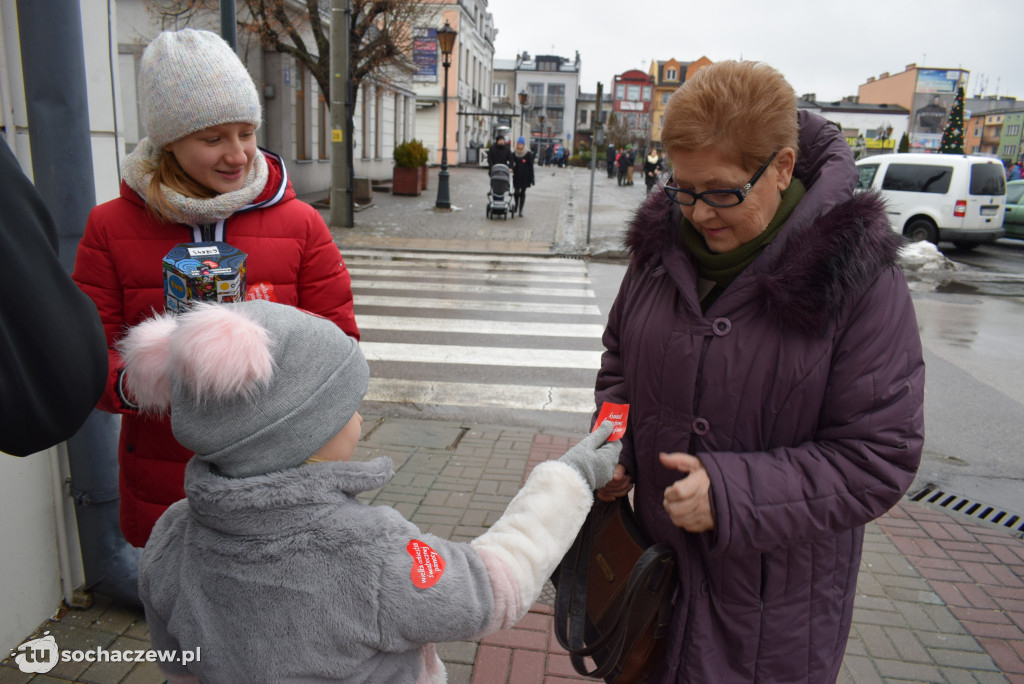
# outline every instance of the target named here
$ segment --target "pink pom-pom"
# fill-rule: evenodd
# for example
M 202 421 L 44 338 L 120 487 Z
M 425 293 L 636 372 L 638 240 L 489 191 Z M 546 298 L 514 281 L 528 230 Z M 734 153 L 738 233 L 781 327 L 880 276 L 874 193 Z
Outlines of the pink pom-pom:
M 187 386 L 191 388 L 197 401 L 224 399 L 253 393 L 270 382 L 274 369 L 269 333 L 264 327 L 243 313 L 241 309 L 225 305 L 199 304 L 180 316 L 179 330 L 173 338 L 171 351 L 175 362 L 175 375 Z
M 169 407 L 171 398 L 171 374 L 170 339 L 177 326 L 175 316 L 164 314 L 147 320 L 131 328 L 118 343 L 118 349 L 125 366 L 125 386 L 130 397 L 143 411 L 163 412 Z

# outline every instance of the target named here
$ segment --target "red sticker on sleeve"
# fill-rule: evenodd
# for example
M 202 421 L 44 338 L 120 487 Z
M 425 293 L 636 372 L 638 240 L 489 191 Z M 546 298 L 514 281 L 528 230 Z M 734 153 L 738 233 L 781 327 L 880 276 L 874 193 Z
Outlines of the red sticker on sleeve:
M 445 561 L 431 546 L 419 540 L 411 539 L 406 548 L 413 560 L 410 576 L 414 585 L 419 588 L 424 589 L 434 586 L 440 579 L 445 569 Z
M 607 441 L 617 441 L 623 436 L 626 430 L 629 404 L 617 404 L 604 402 L 598 417 L 595 422 L 594 427 L 595 431 L 603 421 L 608 420 L 612 422 L 615 426 Z
M 246 300 L 265 300 L 274 302 L 278 302 L 274 289 L 273 283 L 262 281 L 248 287 L 246 295 Z

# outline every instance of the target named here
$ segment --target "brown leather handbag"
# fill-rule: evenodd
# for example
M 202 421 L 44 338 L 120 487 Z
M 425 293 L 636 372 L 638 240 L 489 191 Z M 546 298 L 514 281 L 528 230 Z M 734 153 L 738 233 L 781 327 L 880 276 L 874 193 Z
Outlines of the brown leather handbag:
M 676 560 L 674 551 L 666 544 L 650 544 L 640 526 L 626 496 L 612 502 L 596 501 L 572 546 L 560 563 L 552 578 L 556 591 L 554 615 L 556 639 L 569 653 L 574 669 L 582 675 L 603 679 L 610 684 L 631 684 L 644 682 L 662 656 L 673 607 L 673 598 L 676 587 Z M 589 669 L 584 659 L 589 656 L 596 667 Z

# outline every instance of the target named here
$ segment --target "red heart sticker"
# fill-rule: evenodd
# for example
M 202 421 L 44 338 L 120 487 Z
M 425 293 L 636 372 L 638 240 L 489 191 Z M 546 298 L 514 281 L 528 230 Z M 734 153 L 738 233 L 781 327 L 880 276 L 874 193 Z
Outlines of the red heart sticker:
M 431 546 L 419 540 L 411 539 L 405 550 L 413 557 L 413 562 L 410 576 L 414 585 L 419 588 L 424 589 L 432 587 L 440 580 L 445 568 L 445 561 Z
M 604 402 L 598 417 L 594 423 L 594 431 L 600 426 L 603 421 L 608 420 L 612 422 L 615 426 L 607 441 L 617 441 L 623 436 L 626 430 L 629 404 L 617 404 Z
M 274 289 L 273 283 L 262 281 L 252 285 L 247 288 L 246 299 L 250 301 L 258 299 L 270 301 L 274 302 L 278 302 Z

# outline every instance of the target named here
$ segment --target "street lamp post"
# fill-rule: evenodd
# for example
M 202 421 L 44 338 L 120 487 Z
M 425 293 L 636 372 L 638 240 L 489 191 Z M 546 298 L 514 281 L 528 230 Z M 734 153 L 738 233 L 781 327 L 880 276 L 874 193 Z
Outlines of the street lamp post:
M 519 137 L 523 137 L 523 125 L 525 117 L 525 107 L 528 97 L 528 92 L 524 89 L 518 93 L 518 99 L 521 106 L 520 127 L 520 132 Z
M 544 166 L 544 156 L 543 152 L 544 142 L 544 123 L 545 117 L 542 113 L 539 117 L 539 125 L 540 135 L 538 139 L 538 148 L 537 155 L 540 165 Z
M 446 20 L 444 27 L 436 31 L 443 59 L 442 65 L 444 69 L 444 81 L 442 97 L 443 101 L 443 119 L 441 168 L 438 180 L 438 189 L 435 207 L 441 209 L 450 209 L 449 178 L 447 158 L 447 103 L 448 77 L 451 57 L 457 33 Z

